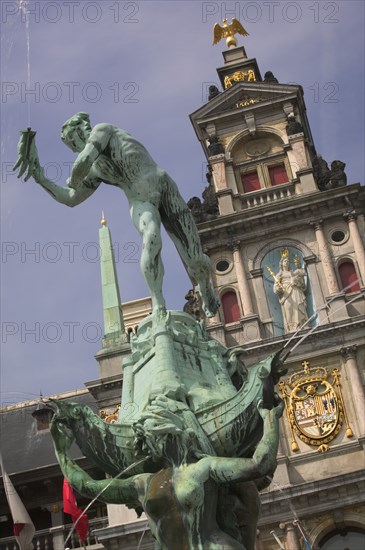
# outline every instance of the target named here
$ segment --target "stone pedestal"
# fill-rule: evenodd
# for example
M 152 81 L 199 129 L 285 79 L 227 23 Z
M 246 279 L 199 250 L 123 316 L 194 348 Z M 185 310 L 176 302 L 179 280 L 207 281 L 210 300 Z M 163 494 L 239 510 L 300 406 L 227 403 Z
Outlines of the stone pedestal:
M 217 403 L 234 396 L 237 392 L 230 379 L 227 368 L 226 349 L 218 342 L 210 338 L 201 324 L 188 314 L 177 311 L 168 311 L 167 314 L 154 314 L 146 318 L 138 327 L 137 335 L 131 335 L 131 356 L 125 360 L 123 367 L 123 380 L 122 405 L 119 421 L 132 421 L 131 414 L 136 418 L 153 398 L 162 394 L 189 404 L 190 409 L 195 412 L 204 406 Z

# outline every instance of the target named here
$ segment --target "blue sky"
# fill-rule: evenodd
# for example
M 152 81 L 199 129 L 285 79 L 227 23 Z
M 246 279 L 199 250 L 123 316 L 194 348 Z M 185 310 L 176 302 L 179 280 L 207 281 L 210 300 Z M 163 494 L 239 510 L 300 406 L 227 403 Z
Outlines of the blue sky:
M 60 142 L 60 129 L 64 121 L 77 111 L 89 111 L 92 123 L 109 122 L 128 130 L 144 144 L 158 163 L 168 171 L 178 184 L 185 199 L 201 194 L 205 185 L 205 163 L 202 150 L 195 137 L 188 115 L 205 103 L 209 84 L 218 83 L 216 68 L 222 65 L 224 44 L 212 46 L 213 24 L 225 17 L 237 16 L 250 34 L 246 39 L 239 37 L 239 44 L 244 44 L 249 57 L 256 57 L 262 74 L 270 69 L 281 83 L 300 83 L 304 89 L 308 114 L 317 150 L 329 163 L 336 159 L 344 160 L 349 183 L 363 182 L 364 170 L 364 53 L 363 35 L 364 3 L 359 1 L 264 1 L 240 2 L 156 1 L 29 1 L 30 69 L 32 94 L 28 94 L 26 26 L 16 0 L 3 0 L 1 19 L 1 55 L 2 101 L 1 148 L 2 164 L 1 201 L 2 258 L 1 301 L 2 341 L 1 368 L 1 403 L 32 399 L 42 391 L 44 395 L 79 388 L 84 382 L 98 377 L 97 364 L 93 356 L 100 348 L 102 321 L 100 270 L 97 254 L 98 232 L 103 208 L 116 245 L 118 274 L 123 302 L 148 295 L 147 289 L 139 270 L 140 240 L 131 223 L 124 194 L 114 187 L 102 186 L 86 202 L 74 209 L 55 203 L 34 181 L 23 182 L 12 176 L 9 168 L 15 161 L 19 131 L 28 126 L 28 104 L 32 128 L 36 129 L 39 155 L 49 177 L 62 186 L 69 174 L 69 167 L 76 156 Z M 173 247 L 165 237 L 163 254 L 166 271 L 164 289 L 169 309 L 182 309 L 185 293 L 190 286 Z

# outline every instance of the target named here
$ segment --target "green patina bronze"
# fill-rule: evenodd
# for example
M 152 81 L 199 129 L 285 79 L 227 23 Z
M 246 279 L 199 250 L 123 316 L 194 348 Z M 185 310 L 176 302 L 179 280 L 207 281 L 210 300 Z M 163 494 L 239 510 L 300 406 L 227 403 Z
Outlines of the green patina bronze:
M 57 402 L 51 429 L 61 469 L 73 487 L 83 495 L 93 498 L 97 496 L 108 503 L 122 503 L 146 513 L 158 549 L 205 550 L 232 549 L 253 550 L 259 509 L 259 489 L 268 484 L 268 477 L 274 474 L 278 444 L 278 421 L 284 409 L 273 387 L 285 372 L 280 352 L 247 369 L 241 360 L 242 349 L 229 350 L 208 335 L 203 324 L 186 313 L 166 310 L 162 292 L 163 269 L 160 257 L 160 222 L 164 224 L 189 270 L 198 282 L 206 314 L 213 315 L 218 305 L 209 281 L 209 261 L 202 253 L 197 230 L 173 181 L 156 165 L 142 145 L 125 132 L 111 125 L 101 124 L 90 130 L 88 115 L 79 112 L 63 126 L 62 139 L 78 154 L 67 188 L 60 188 L 45 178 L 39 163 L 33 134 L 23 133 L 18 148 L 20 173 L 35 179 L 58 201 L 72 206 L 86 199 L 102 181 L 122 187 L 131 205 L 133 219 L 143 238 L 142 268 L 153 297 L 153 314 L 140 323 L 136 335 L 131 335 L 131 353 L 123 365 L 123 388 L 119 418 L 115 424 L 107 424 L 86 405 Z M 84 455 L 106 473 L 119 479 L 94 480 L 71 459 L 69 449 L 75 440 Z M 117 327 L 118 338 L 122 335 L 123 322 L 118 315 L 119 293 L 107 287 L 108 307 L 106 338 Z
M 13 170 L 19 169 L 18 177 L 25 174 L 25 181 L 31 177 L 47 191 L 56 201 L 71 207 L 78 205 L 92 195 L 102 182 L 123 189 L 129 203 L 132 220 L 142 239 L 141 269 L 151 293 L 153 311 L 165 310 L 165 300 L 162 293 L 162 286 L 164 270 L 161 258 L 162 241 L 160 227 L 162 223 L 173 242 L 189 274 L 196 282 L 202 298 L 203 308 L 208 317 L 214 316 L 219 306 L 219 302 L 210 283 L 210 260 L 202 251 L 199 235 L 190 211 L 180 194 L 176 184 L 166 172 L 157 165 L 143 145 L 125 131 L 111 124 L 101 123 L 91 128 L 89 115 L 85 113 L 77 113 L 63 125 L 61 136 L 64 143 L 74 152 L 78 153 L 66 187 L 60 187 L 46 177 L 39 161 L 34 132 L 29 129 L 22 133 L 18 146 L 18 159 Z

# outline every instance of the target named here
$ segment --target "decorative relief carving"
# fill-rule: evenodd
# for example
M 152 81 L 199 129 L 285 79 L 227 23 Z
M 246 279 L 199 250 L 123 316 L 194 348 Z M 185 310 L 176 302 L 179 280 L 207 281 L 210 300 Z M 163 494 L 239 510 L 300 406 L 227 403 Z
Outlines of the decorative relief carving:
M 251 98 L 248 96 L 244 96 L 242 100 L 236 103 L 236 106 L 237 108 L 249 106 L 259 102 L 264 100 L 260 98 Z
M 263 155 L 269 152 L 270 150 L 270 143 L 266 140 L 262 139 L 258 139 L 249 142 L 245 144 L 244 149 L 246 153 L 249 157 L 255 157 Z

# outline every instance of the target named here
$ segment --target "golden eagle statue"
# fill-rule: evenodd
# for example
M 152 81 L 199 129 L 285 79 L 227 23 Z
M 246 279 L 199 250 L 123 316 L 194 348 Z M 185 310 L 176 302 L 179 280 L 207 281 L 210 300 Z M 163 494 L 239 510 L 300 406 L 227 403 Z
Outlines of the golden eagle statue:
M 213 45 L 217 44 L 222 38 L 226 38 L 226 44 L 228 48 L 237 46 L 237 41 L 234 35 L 236 34 L 240 34 L 244 36 L 248 36 L 249 34 L 237 19 L 233 17 L 231 24 L 227 24 L 227 19 L 223 19 L 223 24 L 222 28 L 217 22 L 214 26 L 214 38 Z

